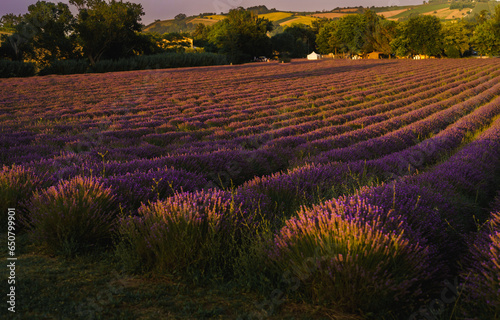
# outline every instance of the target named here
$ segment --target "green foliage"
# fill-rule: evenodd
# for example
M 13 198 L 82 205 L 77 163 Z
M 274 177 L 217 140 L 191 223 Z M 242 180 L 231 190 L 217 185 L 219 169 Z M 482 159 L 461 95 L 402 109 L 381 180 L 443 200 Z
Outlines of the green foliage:
M 311 52 L 315 49 L 316 36 L 312 28 L 306 25 L 302 24 L 292 24 L 294 25 L 285 28 L 284 33 L 292 35 L 294 40 L 292 46 L 294 47 L 290 51 L 291 57 L 296 58 L 304 58 Z
M 31 237 L 51 252 L 71 256 L 110 245 L 119 210 L 110 189 L 104 189 L 96 178 L 83 178 L 79 176 L 68 181 L 64 180 L 57 185 L 40 192 L 36 191 L 27 206 L 28 210 L 27 223 Z
M 69 60 L 57 61 L 40 71 L 38 75 L 59 74 L 92 73 L 100 73 L 121 71 L 144 70 L 153 68 L 158 69 L 202 66 L 219 65 L 223 65 L 228 64 L 226 56 L 213 53 L 195 52 L 190 53 L 162 53 L 153 55 L 137 56 L 131 58 L 115 60 L 102 60 L 91 66 L 88 62 L 81 60 Z
M 394 215 L 391 211 L 384 213 L 380 208 L 367 204 L 363 200 L 353 198 L 329 201 L 309 209 L 303 208 L 296 217 L 287 221 L 285 226 L 276 236 L 270 252 L 270 259 L 294 286 L 301 284 L 300 291 L 304 297 L 317 303 L 333 306 L 336 310 L 373 312 L 402 311 L 410 296 L 418 297 L 421 277 L 426 276 L 423 270 L 429 259 L 425 248 L 421 247 L 416 243 L 412 243 L 403 236 L 403 231 L 390 231 L 387 227 L 389 223 L 402 223 L 402 217 Z M 394 305 L 394 301 L 398 301 L 399 310 Z
M 213 53 L 164 53 L 160 54 L 147 56 L 138 56 L 133 58 L 116 60 L 104 60 L 100 61 L 90 68 L 89 72 L 101 73 L 105 72 L 139 70 L 155 68 L 157 69 L 202 66 L 217 65 L 222 65 L 227 64 L 227 60 L 226 56 Z
M 17 61 L 4 60 L 0 60 L 0 78 L 17 77 L 27 77 L 34 76 L 36 72 L 36 68 L 34 63 L 29 63 Z
M 15 33 L 8 37 L 7 41 L 2 43 L 3 51 L 10 53 L 9 58 L 19 60 L 27 60 L 34 61 L 40 65 L 47 65 L 50 61 L 75 57 L 75 47 L 74 36 L 69 36 L 72 30 L 72 26 L 74 18 L 67 5 L 62 3 L 56 4 L 44 1 L 38 1 L 37 3 L 29 6 L 28 11 L 15 26 Z
M 280 56 L 288 55 L 294 48 L 294 44 L 295 40 L 293 36 L 289 33 L 287 33 L 283 32 L 275 35 L 271 39 L 273 51 L 277 52 Z
M 500 54 L 500 4 L 496 8 L 496 12 L 495 16 L 491 19 L 487 20 L 483 23 L 478 25 L 475 30 L 472 38 L 472 42 L 475 48 L 479 54 L 492 56 Z
M 394 36 L 395 25 L 386 21 L 383 17 L 379 16 L 372 10 L 366 10 L 363 14 L 357 15 L 348 15 L 338 20 L 334 20 L 327 23 L 322 26 L 317 37 L 317 41 L 318 50 L 324 54 L 337 52 L 346 53 L 351 55 L 367 53 L 377 50 L 381 51 L 385 53 L 389 53 L 389 42 Z
M 442 26 L 440 21 L 437 17 L 425 15 L 427 16 L 419 16 L 410 18 L 409 20 L 400 24 L 397 30 L 397 36 L 391 43 L 391 45 L 398 56 L 401 56 L 422 54 L 430 56 L 436 56 L 441 54 L 441 32 Z
M 465 24 L 466 23 L 462 21 L 457 23 L 447 23 L 443 25 L 442 32 L 443 45 L 444 51 L 447 57 L 454 58 L 459 58 L 468 50 L 470 46 L 469 42 L 469 32 Z
M 1 212 L 0 219 L 0 224 L 3 226 L 7 226 L 7 209 L 12 208 L 16 209 L 17 214 L 16 218 L 17 222 L 16 232 L 18 232 L 20 226 L 19 222 L 22 221 L 20 214 L 22 215 L 26 205 L 26 201 L 31 197 L 32 193 L 43 185 L 43 181 L 38 177 L 33 170 L 25 168 L 22 166 L 13 165 L 12 167 L 8 167 L 4 166 L 0 173 L 0 208 Z
M 269 20 L 259 17 L 253 13 L 240 8 L 236 9 L 230 11 L 226 19 L 220 21 L 213 26 L 208 36 L 208 40 L 216 47 L 219 53 L 227 54 L 231 62 L 236 63 L 240 63 L 249 61 L 255 56 L 271 56 L 271 41 L 267 35 L 267 32 L 272 30 L 272 24 Z
M 120 2 L 113 0 L 108 3 L 102 0 L 86 1 L 84 0 L 79 2 L 73 0 L 72 4 L 79 3 L 80 8 L 75 25 L 75 30 L 78 35 L 78 40 L 83 48 L 83 51 L 91 63 L 94 64 L 102 58 L 115 59 L 133 55 L 132 51 L 136 46 L 137 36 L 136 32 L 141 31 L 142 26 L 139 22 L 144 14 L 142 5 L 128 2 Z
M 161 273 L 184 273 L 188 271 L 201 273 L 227 271 L 231 268 L 238 253 L 235 235 L 237 229 L 234 225 L 239 215 L 239 210 L 230 196 L 224 192 L 218 191 L 206 191 L 193 193 L 181 193 L 162 201 L 144 205 L 139 209 L 138 216 L 123 218 L 120 223 L 119 232 L 122 240 L 118 247 L 117 253 L 119 258 L 128 263 L 128 267 L 133 269 L 152 270 Z
M 373 46 L 374 51 L 381 52 L 388 55 L 393 52 L 392 48 L 390 44 L 395 37 L 396 36 L 397 24 L 395 21 L 392 21 L 383 19 L 378 22 L 375 26 L 374 32 L 372 36 Z
M 44 75 L 55 74 L 62 75 L 75 74 L 79 74 L 86 73 L 89 67 L 89 63 L 85 60 L 56 60 L 58 61 L 53 61 L 50 65 L 44 68 L 39 71 L 38 75 Z
M 3 28 L 12 29 L 14 29 L 16 25 L 18 25 L 22 20 L 22 15 L 15 15 L 11 13 L 5 15 L 0 18 L 0 23 Z

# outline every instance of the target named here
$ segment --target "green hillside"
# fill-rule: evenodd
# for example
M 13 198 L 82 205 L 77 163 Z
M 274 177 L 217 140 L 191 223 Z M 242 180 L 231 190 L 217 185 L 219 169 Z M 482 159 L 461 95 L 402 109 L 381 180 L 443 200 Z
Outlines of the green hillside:
M 450 7 L 451 3 L 435 3 L 410 6 L 396 6 L 371 8 L 378 14 L 382 15 L 391 20 L 407 19 L 411 16 L 420 14 L 429 15 L 433 15 L 442 20 L 451 20 L 470 17 L 480 13 L 483 9 L 494 14 L 495 7 L 500 4 L 497 0 L 487 2 L 475 2 L 475 8 L 451 9 Z M 314 20 L 321 18 L 340 18 L 347 14 L 355 14 L 360 8 L 337 8 L 330 11 L 324 12 L 299 12 L 271 11 L 259 14 L 259 17 L 268 19 L 276 25 L 287 26 L 297 23 L 311 25 Z M 212 25 L 225 18 L 224 14 L 212 15 L 205 15 L 201 14 L 197 16 L 193 16 L 180 20 L 173 19 L 169 20 L 157 21 L 145 27 L 143 31 L 148 32 L 166 33 L 169 32 L 191 32 L 195 30 L 197 24 L 201 23 L 207 25 Z

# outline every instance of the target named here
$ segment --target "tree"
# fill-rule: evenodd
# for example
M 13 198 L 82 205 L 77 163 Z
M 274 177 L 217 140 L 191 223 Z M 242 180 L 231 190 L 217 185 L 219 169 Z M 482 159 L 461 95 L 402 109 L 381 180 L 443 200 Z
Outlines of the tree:
M 393 48 L 391 47 L 391 43 L 396 36 L 396 32 L 398 24 L 397 22 L 383 19 L 376 25 L 375 30 L 373 36 L 373 49 L 376 51 L 381 52 L 385 54 L 390 56 L 393 52 Z
M 308 53 L 312 52 L 315 48 L 316 36 L 313 31 L 311 27 L 303 24 L 292 24 L 294 25 L 285 28 L 284 33 L 290 34 L 293 38 L 293 47 L 290 51 L 291 57 L 296 58 L 302 58 L 306 57 Z
M 126 2 L 111 0 L 109 3 L 103 0 L 69 0 L 80 9 L 75 26 L 76 33 L 78 34 L 78 40 L 90 62 L 94 64 L 102 58 L 116 59 L 133 55 L 133 51 L 141 42 L 137 33 L 141 31 L 143 26 L 140 22 L 141 18 L 144 13 L 142 5 Z
M 220 53 L 227 54 L 232 62 L 239 63 L 250 60 L 252 57 L 261 55 L 270 56 L 272 52 L 272 46 L 270 38 L 266 34 L 272 30 L 272 24 L 269 20 L 259 17 L 253 13 L 240 8 L 231 10 L 225 19 L 216 23 L 212 28 L 209 34 L 209 40 L 217 49 Z
M 474 48 L 482 55 L 489 55 L 491 56 L 500 54 L 500 5 L 497 5 L 495 9 L 495 14 L 492 18 L 487 20 L 483 23 L 477 26 L 473 34 L 472 43 L 474 44 Z
M 340 19 L 336 31 L 336 37 L 335 37 L 340 45 L 340 51 L 344 53 L 348 53 L 350 55 L 358 54 L 362 52 L 365 45 L 365 32 L 366 26 L 364 18 L 362 15 L 348 15 Z
M 440 55 L 442 51 L 441 47 L 441 28 L 442 28 L 440 20 L 436 17 L 427 15 L 423 16 L 418 15 L 400 24 L 397 30 L 397 37 L 392 41 L 391 45 L 394 51 L 400 56 L 404 56 L 409 54 L 413 55 L 422 54 L 430 56 Z
M 445 53 L 447 57 L 454 58 L 459 58 L 470 48 L 469 41 L 469 36 L 467 28 L 464 21 L 456 23 L 447 23 L 443 25 L 442 32 L 443 48 Z
M 498 55 L 500 52 L 500 39 L 498 29 L 495 24 L 494 20 L 490 19 L 482 24 L 478 25 L 475 30 L 472 40 L 474 47 L 480 55 L 490 55 L 488 56 Z
M 337 32 L 339 20 L 333 20 L 323 25 L 319 31 L 316 40 L 316 44 L 319 52 L 323 54 L 327 54 L 336 52 L 340 47 L 340 41 L 337 36 Z
M 173 18 L 176 20 L 183 20 L 187 18 L 186 14 L 181 13 L 177 15 Z
M 74 18 L 67 5 L 63 3 L 56 4 L 44 1 L 40 1 L 28 7 L 28 13 L 23 16 L 20 22 L 15 25 L 16 32 L 6 40 L 5 46 L 10 48 L 1 49 L 14 54 L 13 58 L 21 60 L 27 59 L 32 60 L 41 65 L 47 64 L 54 60 L 71 58 L 75 57 L 75 43 L 72 35 Z
M 291 33 L 284 32 L 275 35 L 271 38 L 272 46 L 274 52 L 277 52 L 277 54 L 283 57 L 289 56 L 292 51 L 294 50 L 295 46 L 295 39 Z
M 22 20 L 22 15 L 15 15 L 11 13 L 5 15 L 0 18 L 0 23 L 3 28 L 10 29 L 14 29 Z

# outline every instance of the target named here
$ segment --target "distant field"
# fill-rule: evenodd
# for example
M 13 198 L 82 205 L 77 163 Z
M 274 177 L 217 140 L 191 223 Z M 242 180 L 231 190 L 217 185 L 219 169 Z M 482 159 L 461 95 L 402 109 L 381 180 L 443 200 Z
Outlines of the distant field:
M 206 16 L 206 18 L 211 19 L 218 20 L 222 20 L 226 18 L 226 16 L 224 15 L 209 15 L 211 16 Z
M 413 13 L 417 13 L 424 14 L 429 12 L 433 12 L 442 9 L 450 8 L 448 3 L 443 3 L 445 4 L 424 5 L 412 7 L 411 8 L 391 17 L 391 18 L 396 19 L 403 18 L 408 16 Z
M 212 25 L 218 22 L 219 21 L 214 19 L 200 18 L 196 18 L 192 20 L 189 22 L 195 24 L 202 23 L 206 25 Z
M 425 15 L 433 15 L 441 19 L 449 20 L 457 18 L 460 18 L 466 14 L 467 14 L 470 9 L 461 9 L 463 10 L 455 9 L 451 10 L 448 8 L 442 8 L 444 9 L 435 10 L 436 13 L 433 12 L 435 11 L 423 13 Z
M 379 15 L 382 15 L 387 18 L 391 18 L 407 10 L 408 9 L 398 9 L 400 10 L 384 11 L 376 13 Z
M 472 14 L 473 15 L 477 14 L 479 15 L 482 10 L 486 10 L 491 13 L 493 14 L 495 11 L 495 7 L 498 5 L 500 5 L 500 2 L 494 1 L 491 1 L 487 2 L 476 2 L 475 8 L 473 9 Z
M 293 16 L 293 14 L 288 12 L 274 12 L 270 13 L 257 15 L 261 18 L 265 18 L 271 21 L 276 21 L 288 18 L 292 16 Z
M 313 17 L 322 18 L 326 18 L 330 19 L 335 18 L 340 18 L 348 14 L 349 13 L 328 12 L 330 13 L 317 13 L 310 15 Z
M 314 21 L 318 19 L 318 18 L 313 17 L 309 16 L 300 16 L 295 19 L 290 20 L 280 24 L 283 26 L 289 26 L 293 24 L 299 24 L 312 25 L 312 21 Z

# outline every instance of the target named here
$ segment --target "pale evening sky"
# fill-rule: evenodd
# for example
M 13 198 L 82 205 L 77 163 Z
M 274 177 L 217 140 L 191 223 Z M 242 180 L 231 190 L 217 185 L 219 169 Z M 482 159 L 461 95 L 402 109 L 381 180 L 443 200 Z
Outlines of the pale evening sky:
M 240 6 L 245 7 L 260 5 L 266 5 L 269 9 L 274 8 L 285 11 L 312 11 L 331 10 L 337 7 L 356 6 L 370 7 L 373 6 L 412 5 L 422 4 L 423 0 L 355 0 L 351 1 L 343 0 L 244 0 L 183 0 L 179 1 L 167 0 L 128 0 L 129 2 L 140 3 L 142 4 L 145 14 L 142 18 L 142 24 L 148 24 L 152 22 L 156 19 L 171 19 L 179 13 L 184 13 L 188 15 L 195 15 L 206 12 L 226 12 L 230 9 Z M 0 9 L 0 17 L 7 13 L 22 14 L 26 13 L 29 5 L 38 2 L 35 0 L 1 0 Z M 58 2 L 69 3 L 68 0 L 49 0 L 49 2 Z M 70 5 L 70 8 L 74 11 L 74 7 Z

